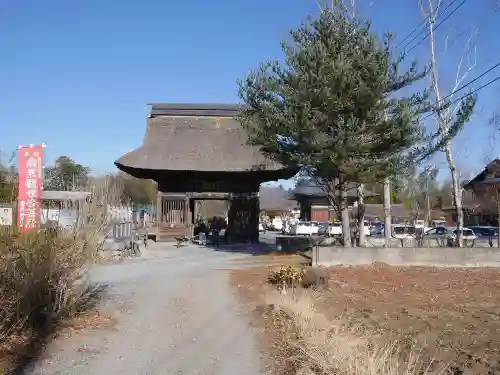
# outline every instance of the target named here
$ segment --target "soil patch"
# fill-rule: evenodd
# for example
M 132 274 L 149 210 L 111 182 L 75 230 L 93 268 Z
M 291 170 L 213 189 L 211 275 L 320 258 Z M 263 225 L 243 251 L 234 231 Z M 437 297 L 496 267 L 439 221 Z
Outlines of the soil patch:
M 329 278 L 328 287 L 320 289 L 316 303 L 316 309 L 332 320 L 342 316 L 348 317 L 348 324 L 364 327 L 380 336 L 381 340 L 396 341 L 402 351 L 416 350 L 421 353 L 422 361 L 433 362 L 433 368 L 447 367 L 447 374 L 459 375 L 484 374 L 500 374 L 500 270 L 484 268 L 449 269 L 420 267 L 392 267 L 381 263 L 368 266 L 327 268 Z M 272 329 L 263 313 L 263 296 L 272 288 L 266 283 L 270 267 L 233 271 L 231 276 L 232 282 L 237 288 L 241 297 L 252 308 L 254 321 L 259 330 L 265 350 L 272 349 Z

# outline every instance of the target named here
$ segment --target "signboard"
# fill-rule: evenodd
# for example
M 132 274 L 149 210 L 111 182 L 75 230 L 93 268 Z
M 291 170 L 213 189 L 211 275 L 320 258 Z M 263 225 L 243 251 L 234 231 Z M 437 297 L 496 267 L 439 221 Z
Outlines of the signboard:
M 44 155 L 43 145 L 36 146 L 20 147 L 18 151 L 19 163 L 18 161 L 19 175 L 19 185 L 17 225 L 22 232 L 32 232 L 38 229 L 40 222 L 40 202 L 42 189 L 43 167 L 43 153 Z
M 0 226 L 12 226 L 13 221 L 13 217 L 12 208 L 10 207 L 0 207 Z

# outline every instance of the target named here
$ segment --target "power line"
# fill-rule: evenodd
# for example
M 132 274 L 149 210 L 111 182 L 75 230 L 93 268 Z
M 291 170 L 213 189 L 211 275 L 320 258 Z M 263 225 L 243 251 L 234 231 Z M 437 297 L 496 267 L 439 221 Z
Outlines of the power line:
M 474 90 L 468 93 L 449 103 L 448 106 L 454 104 L 471 95 L 479 91 L 496 82 L 500 80 L 500 76 L 499 76 L 488 82 Z M 438 111 L 438 109 L 434 109 L 436 110 L 432 110 L 430 114 L 429 114 L 420 120 L 424 121 Z M 450 95 L 446 96 L 449 97 Z
M 411 37 L 414 33 L 415 32 L 423 27 L 429 20 L 431 16 L 430 14 L 422 20 L 411 32 L 396 45 L 396 48 L 400 47 L 407 39 Z M 411 43 L 411 41 L 415 40 L 416 37 L 422 33 L 422 30 L 420 30 L 417 34 L 409 43 Z M 437 10 L 443 3 L 440 3 L 436 9 Z
M 400 41 L 396 47 L 397 48 L 413 35 L 413 33 L 429 22 L 430 18 L 434 15 L 432 13 L 425 17 L 424 19 L 419 25 L 412 30 L 410 34 L 407 35 L 404 39 Z M 419 35 L 424 31 L 425 31 L 425 28 L 419 31 L 406 45 L 405 45 L 403 49 L 405 48 L 415 40 L 416 40 Z M 440 2 L 437 6 L 433 13 L 435 14 L 443 4 L 445 2 Z M 452 0 L 444 10 L 445 11 L 454 3 L 458 0 Z
M 462 0 L 462 2 L 454 9 L 443 19 L 434 27 L 434 31 L 436 30 L 446 21 L 460 8 L 465 4 L 467 0 Z M 405 54 L 410 52 L 423 42 L 423 41 L 427 39 L 431 33 L 430 29 L 425 36 L 417 43 L 407 51 L 405 50 Z M 459 0 L 453 0 L 448 6 L 445 10 L 447 9 L 454 3 Z M 408 46 L 411 42 L 410 42 L 405 45 L 404 49 Z
M 493 70 L 500 66 L 500 62 L 499 62 L 494 65 L 484 72 L 467 83 L 461 86 L 449 94 L 442 98 L 441 97 L 441 101 L 442 101 L 452 96 L 456 93 L 462 90 L 478 80 Z

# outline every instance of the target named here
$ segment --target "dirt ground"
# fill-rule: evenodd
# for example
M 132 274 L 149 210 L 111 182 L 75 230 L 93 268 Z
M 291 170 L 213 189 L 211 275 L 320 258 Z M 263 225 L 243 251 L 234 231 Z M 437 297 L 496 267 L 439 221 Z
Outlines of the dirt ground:
M 70 319 L 60 322 L 51 334 L 47 337 L 43 339 L 45 343 L 53 340 L 59 337 L 65 339 L 85 331 L 96 329 L 114 329 L 116 323 L 116 319 L 105 311 L 90 310 Z M 37 347 L 36 338 L 31 336 L 26 333 L 25 335 L 12 335 L 0 345 L 0 374 L 6 374 L 10 372 L 16 367 L 16 363 L 26 360 L 35 355 L 40 348 Z
M 328 268 L 330 279 L 327 287 L 320 292 L 316 308 L 328 317 L 347 316 L 350 324 L 364 326 L 380 335 L 382 339 L 396 341 L 402 352 L 408 351 L 412 348 L 420 353 L 423 361 L 432 363 L 431 369 L 447 367 L 446 373 L 456 375 L 485 374 L 500 374 L 500 269 L 446 269 L 415 267 L 391 267 L 381 263 L 370 266 Z M 266 280 L 270 267 L 262 267 L 232 272 L 232 281 L 246 301 L 257 307 L 269 286 Z M 256 324 L 262 327 L 263 323 L 256 313 Z

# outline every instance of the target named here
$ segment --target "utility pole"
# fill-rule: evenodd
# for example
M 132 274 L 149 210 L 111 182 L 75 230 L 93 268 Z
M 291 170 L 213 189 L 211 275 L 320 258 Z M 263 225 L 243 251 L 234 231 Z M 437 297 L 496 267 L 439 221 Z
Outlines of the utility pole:
M 425 186 L 426 184 L 425 193 L 425 225 L 429 225 L 431 219 L 430 204 L 429 184 L 429 173 L 427 170 L 425 177 Z
M 384 200 L 383 204 L 384 208 L 385 223 L 384 227 L 385 247 L 389 247 L 392 233 L 392 228 L 391 205 L 391 185 L 389 177 L 385 177 L 383 183 L 383 190 Z
M 385 220 L 384 221 L 384 235 L 385 239 L 384 244 L 385 247 L 390 247 L 390 242 L 392 234 L 392 228 L 391 205 L 391 184 L 389 176 L 386 176 L 383 181 L 383 189 L 384 201 L 383 203 Z M 388 118 L 387 112 L 384 111 L 384 116 L 386 122 Z

